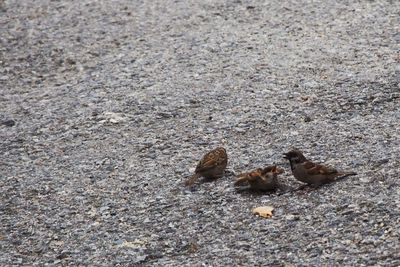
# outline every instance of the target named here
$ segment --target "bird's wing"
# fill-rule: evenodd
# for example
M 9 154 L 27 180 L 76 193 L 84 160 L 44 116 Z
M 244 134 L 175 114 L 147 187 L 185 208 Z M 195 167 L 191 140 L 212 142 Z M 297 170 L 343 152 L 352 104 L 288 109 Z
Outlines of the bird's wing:
M 323 174 L 325 175 L 337 173 L 337 170 L 333 168 L 325 166 L 326 165 L 316 164 L 312 162 L 308 161 L 304 163 L 303 164 L 303 165 L 306 170 L 308 174 L 313 175 Z
M 252 182 L 260 179 L 264 179 L 262 177 L 262 169 L 260 168 L 255 170 L 254 170 L 248 173 L 246 173 L 239 175 L 237 181 L 236 179 L 235 185 L 244 184 L 242 183 L 248 182 Z
M 216 166 L 220 165 L 225 161 L 227 161 L 227 159 L 225 151 L 216 149 L 206 154 L 203 158 L 198 164 L 195 171 L 196 173 L 200 172 L 204 172 L 215 167 Z
M 267 172 L 272 172 L 277 168 L 274 164 L 273 166 L 269 166 L 263 169 L 261 173 L 264 174 L 269 173 Z

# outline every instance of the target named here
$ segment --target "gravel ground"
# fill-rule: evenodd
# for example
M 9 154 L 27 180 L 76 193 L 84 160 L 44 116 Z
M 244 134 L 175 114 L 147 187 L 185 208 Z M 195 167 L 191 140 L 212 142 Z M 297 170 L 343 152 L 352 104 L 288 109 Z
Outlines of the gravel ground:
M 116 1 L 0 0 L 0 86 L 0 266 L 260 266 L 400 266 L 400 261 L 400 73 L 400 1 L 305 1 L 190 0 Z M 236 173 L 275 163 L 287 170 L 280 178 L 283 183 L 294 188 L 300 185 L 292 176 L 282 153 L 297 146 L 312 160 L 355 171 L 360 174 L 309 192 L 261 194 L 235 190 L 232 183 Z M 182 183 L 193 171 L 203 153 L 219 145 L 225 145 L 229 156 L 228 172 L 225 177 L 214 182 L 198 184 L 193 191 L 183 188 Z M 276 208 L 271 220 L 253 216 L 251 209 L 261 205 L 270 205 Z

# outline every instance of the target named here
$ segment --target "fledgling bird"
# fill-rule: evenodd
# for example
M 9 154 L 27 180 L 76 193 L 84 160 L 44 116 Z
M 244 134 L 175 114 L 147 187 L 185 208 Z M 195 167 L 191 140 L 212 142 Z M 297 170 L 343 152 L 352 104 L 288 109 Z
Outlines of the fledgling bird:
M 255 190 L 264 191 L 272 191 L 278 189 L 276 188 L 281 188 L 277 178 L 278 174 L 284 173 L 284 170 L 274 165 L 275 166 L 269 166 L 263 169 L 259 168 L 250 172 L 239 175 L 237 179 L 234 184 L 236 186 L 241 185 L 247 183 L 249 184 L 251 189 Z
M 340 172 L 333 168 L 321 164 L 317 164 L 307 160 L 300 150 L 294 149 L 284 154 L 284 158 L 288 159 L 290 163 L 291 168 L 293 175 L 296 179 L 300 181 L 316 187 L 320 186 L 320 185 L 334 181 L 338 177 L 345 177 L 351 175 L 355 175 L 358 173 L 352 172 Z
M 185 183 L 186 186 L 192 186 L 200 177 L 204 177 L 207 179 L 214 179 L 222 177 L 227 166 L 228 158 L 225 148 L 219 147 L 205 154 L 198 164 L 195 170 L 195 174 L 190 177 Z

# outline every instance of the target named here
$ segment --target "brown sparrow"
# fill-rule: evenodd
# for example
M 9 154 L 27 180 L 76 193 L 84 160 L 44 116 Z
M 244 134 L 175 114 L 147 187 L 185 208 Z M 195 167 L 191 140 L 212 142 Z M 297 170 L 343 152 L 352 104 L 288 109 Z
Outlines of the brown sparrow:
M 259 168 L 253 171 L 239 175 L 237 179 L 234 184 L 236 186 L 243 184 L 247 182 L 250 186 L 250 188 L 254 190 L 267 191 L 275 190 L 280 187 L 277 179 L 277 175 L 283 173 L 284 170 L 275 166 L 270 166 L 263 169 Z
M 195 174 L 190 177 L 185 183 L 186 186 L 191 186 L 197 181 L 199 177 L 204 177 L 208 179 L 213 179 L 222 177 L 224 175 L 224 171 L 227 165 L 228 157 L 225 148 L 219 147 L 204 155 L 198 164 L 195 170 Z
M 294 149 L 284 154 L 284 158 L 289 160 L 292 172 L 295 178 L 300 181 L 308 184 L 316 186 L 333 181 L 338 177 L 343 177 L 351 175 L 356 175 L 356 172 L 340 172 L 333 168 L 324 165 L 316 164 L 306 159 L 302 152 L 296 149 Z

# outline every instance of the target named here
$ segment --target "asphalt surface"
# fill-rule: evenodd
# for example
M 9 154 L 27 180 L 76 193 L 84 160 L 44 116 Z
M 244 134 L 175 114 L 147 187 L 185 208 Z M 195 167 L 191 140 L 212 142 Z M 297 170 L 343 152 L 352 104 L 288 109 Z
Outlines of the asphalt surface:
M 400 1 L 172 1 L 168 0 L 140 1 L 0 1 L 0 266 L 400 266 L 400 66 Z M 330 164 L 340 169 L 357 171 L 356 175 L 311 191 L 278 192 L 266 194 L 234 189 L 233 182 L 236 174 L 275 163 L 286 170 L 278 179 L 289 188 L 300 187 L 281 154 L 294 147 L 300 148 L 312 161 Z M 182 186 L 204 153 L 220 145 L 227 149 L 229 160 L 226 176 L 213 182 L 198 184 L 191 190 Z M 274 206 L 273 218 L 265 219 L 253 215 L 251 209 L 263 205 Z

